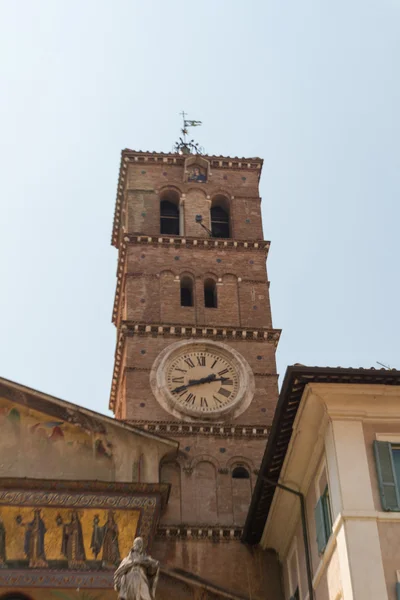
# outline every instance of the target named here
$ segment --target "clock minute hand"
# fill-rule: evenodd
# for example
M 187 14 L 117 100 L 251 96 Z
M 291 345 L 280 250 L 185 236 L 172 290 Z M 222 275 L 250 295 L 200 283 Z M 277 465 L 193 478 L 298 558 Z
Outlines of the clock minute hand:
M 205 383 L 217 380 L 216 379 L 215 373 L 206 377 L 196 380 L 189 380 L 189 382 L 172 390 L 172 393 L 178 393 L 185 390 L 189 387 L 204 383 Z

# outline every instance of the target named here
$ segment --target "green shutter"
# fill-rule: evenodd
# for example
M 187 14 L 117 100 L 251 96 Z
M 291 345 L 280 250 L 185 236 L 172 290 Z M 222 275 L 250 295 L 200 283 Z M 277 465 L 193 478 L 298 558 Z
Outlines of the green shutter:
M 396 584 L 396 596 L 397 600 L 400 600 L 400 584 L 398 581 Z
M 323 507 L 324 523 L 326 536 L 326 540 L 328 540 L 332 532 L 332 523 L 331 514 L 328 495 L 328 487 L 326 487 L 324 493 L 321 497 L 322 509 Z
M 391 444 L 388 442 L 374 441 L 374 447 L 376 462 L 378 478 L 380 490 L 382 506 L 385 511 L 396 511 L 400 510 L 400 501 L 399 494 L 393 461 Z
M 326 546 L 328 538 L 326 532 L 326 528 L 324 516 L 324 500 L 322 496 L 318 501 L 314 511 L 315 518 L 317 539 L 318 551 L 321 554 L 324 550 Z

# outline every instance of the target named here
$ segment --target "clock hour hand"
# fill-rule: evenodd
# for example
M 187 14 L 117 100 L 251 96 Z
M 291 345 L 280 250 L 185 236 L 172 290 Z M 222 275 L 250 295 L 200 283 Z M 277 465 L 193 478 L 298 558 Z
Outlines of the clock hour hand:
M 212 374 L 208 376 L 197 380 L 191 380 L 186 384 L 178 387 L 172 390 L 172 393 L 178 393 L 185 390 L 189 387 L 197 385 L 204 383 L 216 381 L 224 381 L 228 379 L 226 378 L 216 378 L 216 374 Z
M 189 382 L 172 390 L 172 393 L 178 393 L 185 390 L 189 387 L 208 382 L 213 381 L 214 381 L 216 377 L 215 374 L 212 374 L 208 376 L 197 380 L 189 380 Z

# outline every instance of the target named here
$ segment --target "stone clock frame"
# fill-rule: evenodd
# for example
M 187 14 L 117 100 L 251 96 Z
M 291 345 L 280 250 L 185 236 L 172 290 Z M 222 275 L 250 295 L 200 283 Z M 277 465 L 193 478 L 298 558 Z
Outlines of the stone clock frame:
M 150 374 L 150 384 L 155 397 L 163 409 L 178 419 L 191 422 L 202 421 L 222 422 L 227 418 L 236 418 L 248 408 L 254 396 L 255 390 L 255 384 L 253 372 L 246 359 L 238 352 L 225 343 L 208 340 L 189 339 L 173 343 L 163 349 L 154 362 Z M 178 407 L 172 395 L 168 389 L 166 376 L 167 368 L 171 361 L 184 352 L 208 350 L 217 352 L 229 361 L 238 373 L 239 389 L 236 398 L 229 406 L 216 410 L 211 413 L 200 413 L 195 415 L 183 406 Z

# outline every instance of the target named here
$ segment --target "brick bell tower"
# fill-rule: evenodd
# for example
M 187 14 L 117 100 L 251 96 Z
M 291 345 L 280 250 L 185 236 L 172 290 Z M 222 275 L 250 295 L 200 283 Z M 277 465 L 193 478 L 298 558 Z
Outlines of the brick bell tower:
M 126 150 L 122 151 L 112 242 L 118 250 L 117 284 L 113 316 L 118 333 L 110 405 L 116 416 L 146 430 L 177 439 L 180 443 L 179 459 L 162 464 L 160 478 L 172 484 L 168 508 L 162 518 L 152 553 L 166 565 L 183 569 L 223 586 L 247 591 L 249 569 L 254 568 L 240 539 L 258 469 L 264 450 L 278 395 L 275 353 L 281 331 L 272 328 L 266 260 L 270 243 L 263 238 L 259 191 L 262 160 L 191 154 L 185 146 L 182 152 L 169 154 Z M 228 540 L 230 557 L 235 556 L 234 571 L 227 575 L 226 554 Z M 135 467 L 135 477 L 140 478 L 140 465 Z

